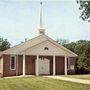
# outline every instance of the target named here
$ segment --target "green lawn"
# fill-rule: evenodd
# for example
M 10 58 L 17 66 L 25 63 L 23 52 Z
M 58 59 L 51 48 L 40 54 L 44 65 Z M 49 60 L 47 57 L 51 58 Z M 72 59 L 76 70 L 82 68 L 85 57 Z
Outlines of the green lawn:
M 72 78 L 81 79 L 90 80 L 90 74 L 86 74 L 88 75 L 66 75 L 68 76 L 63 75 L 61 76 L 66 77 Z
M 0 81 L 0 90 L 90 90 L 90 85 L 80 84 L 69 82 L 58 80 L 48 78 L 40 77 L 21 77 L 19 78 L 13 78 L 5 79 L 1 78 Z

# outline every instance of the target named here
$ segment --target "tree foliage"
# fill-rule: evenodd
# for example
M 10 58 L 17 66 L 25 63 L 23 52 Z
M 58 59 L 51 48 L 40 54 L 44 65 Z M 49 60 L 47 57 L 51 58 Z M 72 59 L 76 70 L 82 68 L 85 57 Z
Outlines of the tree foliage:
M 82 12 L 80 17 L 83 18 L 81 19 L 85 21 L 86 20 L 90 22 L 90 1 L 88 0 L 77 0 L 77 3 L 80 4 L 79 9 L 79 10 L 83 11 Z
M 7 39 L 4 39 L 0 37 L 0 51 L 3 51 L 11 47 L 9 46 L 11 45 Z
M 77 53 L 78 54 L 77 67 L 81 72 L 90 73 L 90 41 L 81 40 L 77 42 L 75 43 L 77 43 L 74 50 L 76 54 Z
M 70 42 L 66 39 L 57 39 L 56 42 L 60 44 L 64 45 Z
M 74 42 L 70 42 L 72 43 L 64 44 L 63 46 L 74 52 L 74 47 L 75 49 L 76 43 Z
M 86 40 L 80 40 L 76 42 L 67 43 L 66 45 L 66 43 L 62 45 L 65 47 L 74 52 L 78 55 L 78 58 L 76 62 L 76 67 L 77 73 L 90 73 L 90 41 Z M 61 42 L 61 44 L 62 44 L 62 43 Z

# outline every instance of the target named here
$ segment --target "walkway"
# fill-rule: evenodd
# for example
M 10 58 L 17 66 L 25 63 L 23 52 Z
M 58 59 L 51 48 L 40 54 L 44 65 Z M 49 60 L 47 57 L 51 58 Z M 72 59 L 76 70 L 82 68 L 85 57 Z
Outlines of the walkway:
M 80 79 L 69 78 L 58 76 L 43 76 L 46 77 L 56 79 L 58 79 L 68 81 L 79 83 L 85 84 L 89 84 L 90 86 L 90 80 L 86 80 Z
M 3 79 L 15 78 L 19 78 L 26 77 L 35 77 L 35 75 L 24 75 L 26 76 L 21 75 L 19 76 L 15 76 L 3 77 Z

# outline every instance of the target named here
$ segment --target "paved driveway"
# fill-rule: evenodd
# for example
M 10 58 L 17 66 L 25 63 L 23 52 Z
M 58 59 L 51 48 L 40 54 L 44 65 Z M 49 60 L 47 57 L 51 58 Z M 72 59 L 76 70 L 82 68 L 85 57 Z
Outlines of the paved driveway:
M 43 76 L 46 77 L 56 79 L 58 79 L 68 81 L 79 83 L 85 84 L 89 84 L 90 86 L 90 80 L 85 80 L 79 79 L 69 78 L 58 76 Z

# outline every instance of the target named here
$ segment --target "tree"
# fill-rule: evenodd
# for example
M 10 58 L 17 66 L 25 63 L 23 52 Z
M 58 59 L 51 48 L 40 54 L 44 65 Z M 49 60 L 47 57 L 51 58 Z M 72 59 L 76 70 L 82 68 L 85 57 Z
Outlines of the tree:
M 85 40 L 80 40 L 76 42 L 76 45 L 74 50 L 76 54 L 77 53 L 79 55 L 81 55 L 84 51 L 85 53 L 88 47 L 86 47 L 87 45 L 87 41 Z
M 70 42 L 66 39 L 57 39 L 56 42 L 62 45 L 68 44 Z
M 90 41 L 87 40 L 80 40 L 76 42 L 66 43 L 63 44 L 64 47 L 66 47 L 68 49 L 76 53 L 78 56 L 77 60 L 76 60 L 76 70 L 77 70 L 77 73 L 90 73 Z M 59 42 L 60 42 L 60 41 Z M 59 44 L 60 44 L 60 43 Z
M 72 51 L 75 52 L 74 49 L 76 45 L 76 43 L 74 42 L 70 42 L 72 43 L 64 44 L 63 46 Z
M 4 39 L 0 37 L 0 51 L 3 51 L 11 47 L 9 46 L 11 45 L 7 39 Z
M 81 73 L 90 73 L 90 41 L 82 40 L 78 40 L 80 41 L 76 42 L 75 51 L 74 49 L 75 53 L 79 54 L 78 55 L 77 66 L 77 70 Z
M 77 3 L 80 4 L 79 9 L 80 10 L 82 11 L 80 18 L 82 18 L 82 20 L 84 20 L 85 22 L 85 20 L 90 22 L 90 1 L 86 0 L 88 1 L 84 0 L 77 0 Z

